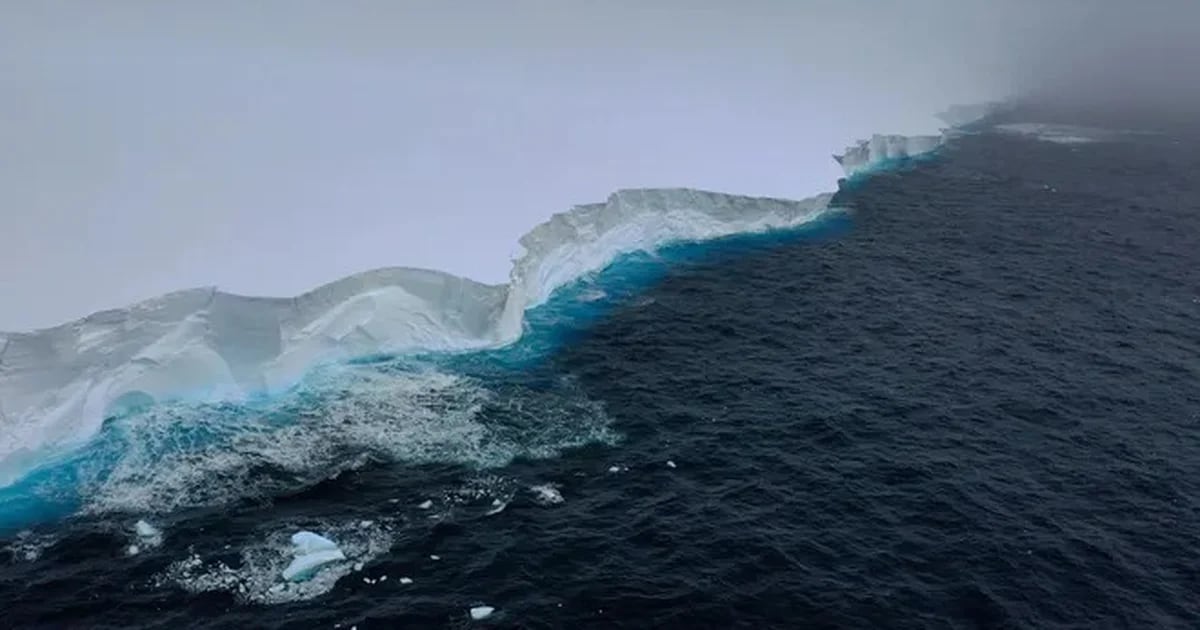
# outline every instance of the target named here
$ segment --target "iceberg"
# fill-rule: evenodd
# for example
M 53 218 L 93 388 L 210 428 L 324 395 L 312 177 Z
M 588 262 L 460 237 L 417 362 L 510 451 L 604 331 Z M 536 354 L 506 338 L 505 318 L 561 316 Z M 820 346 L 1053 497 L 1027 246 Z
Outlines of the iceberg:
M 1011 110 L 1013 103 L 996 101 L 976 104 L 952 105 L 935 116 L 948 126 L 935 135 L 913 135 L 875 134 L 870 139 L 860 140 L 845 149 L 843 153 L 833 155 L 848 178 L 888 167 L 897 161 L 929 154 L 945 144 L 950 139 L 963 132 L 963 128 Z
M 288 581 L 303 581 L 309 579 L 323 567 L 332 563 L 346 560 L 346 556 L 334 542 L 324 537 L 309 531 L 299 531 L 291 537 L 294 558 L 288 566 L 282 572 L 282 577 Z
M 893 162 L 930 153 L 941 146 L 946 141 L 946 134 L 909 136 L 875 134 L 870 140 L 860 140 L 856 144 L 846 148 L 842 154 L 834 155 L 834 159 L 840 164 L 847 177 L 853 177 L 860 174 L 886 167 Z
M 801 201 L 745 197 L 685 189 L 652 189 L 617 191 L 604 203 L 580 206 L 552 217 L 520 239 L 525 252 L 514 261 L 509 284 L 489 285 L 437 271 L 406 268 L 379 269 L 351 276 L 293 298 L 246 297 L 208 288 L 180 291 L 122 309 L 101 312 L 55 328 L 0 335 L 0 484 L 9 485 L 47 457 L 82 444 L 97 433 L 106 418 L 172 399 L 205 402 L 236 400 L 285 392 L 316 366 L 376 354 L 431 351 L 460 351 L 505 346 L 523 334 L 525 311 L 544 302 L 556 288 L 603 267 L 620 254 L 653 249 L 672 241 L 699 241 L 738 233 L 796 227 L 824 213 L 832 195 L 825 194 Z
M 523 252 L 514 259 L 507 284 L 490 285 L 438 271 L 409 268 L 387 268 L 356 274 L 291 298 L 241 296 L 209 288 L 185 290 L 46 329 L 21 333 L 0 333 L 0 487 L 9 486 L 44 461 L 82 445 L 98 433 L 105 419 L 167 401 L 218 402 L 283 393 L 317 366 L 371 355 L 473 350 L 506 346 L 524 334 L 526 311 L 546 301 L 554 290 L 606 265 L 622 254 L 653 250 L 671 242 L 701 241 L 742 233 L 792 228 L 817 218 L 829 208 L 831 192 L 798 201 L 742 196 L 679 188 L 620 190 L 601 203 L 582 205 L 551 217 L 519 239 Z M 946 140 L 943 136 L 873 136 L 835 157 L 849 176 L 886 165 L 888 161 L 932 152 Z M 955 122 L 987 114 L 988 108 L 955 111 Z
M 161 531 L 144 520 L 138 520 L 135 525 L 135 531 L 138 537 L 144 539 L 153 539 L 161 537 Z

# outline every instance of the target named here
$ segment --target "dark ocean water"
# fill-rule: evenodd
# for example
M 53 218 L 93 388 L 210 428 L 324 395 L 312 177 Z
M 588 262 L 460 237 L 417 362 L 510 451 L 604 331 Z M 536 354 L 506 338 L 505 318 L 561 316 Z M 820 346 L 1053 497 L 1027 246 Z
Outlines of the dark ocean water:
M 603 274 L 563 292 L 531 318 L 538 333 L 509 351 L 438 359 L 438 368 L 485 385 L 482 440 L 437 439 L 417 456 L 388 460 L 353 442 L 336 445 L 337 460 L 354 463 L 314 477 L 270 459 L 237 469 L 236 484 L 264 489 L 232 503 L 176 509 L 154 520 L 165 532 L 163 544 L 126 556 L 134 514 L 107 512 L 44 523 L 25 534 L 4 534 L 9 554 L 0 553 L 0 627 L 450 628 L 1200 628 L 1200 150 L 1195 130 L 1168 129 L 1084 144 L 1061 144 L 995 134 L 963 136 L 929 161 L 854 182 L 835 201 L 847 211 L 797 232 L 730 239 L 623 259 Z M 325 531 L 367 560 L 321 595 L 272 605 L 254 574 L 278 570 L 279 540 L 301 526 Z M 457 413 L 453 404 L 417 397 L 431 411 L 425 429 Z M 373 375 L 406 371 L 408 363 L 384 358 L 362 364 Z M 467 610 L 484 603 L 497 609 L 486 621 L 470 621 Z M 530 489 L 552 483 L 564 499 L 556 503 Z

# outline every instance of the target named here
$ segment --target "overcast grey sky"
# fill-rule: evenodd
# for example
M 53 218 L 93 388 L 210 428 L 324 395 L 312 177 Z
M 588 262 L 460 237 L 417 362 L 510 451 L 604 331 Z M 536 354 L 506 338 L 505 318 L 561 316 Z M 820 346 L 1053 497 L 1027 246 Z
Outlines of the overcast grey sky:
M 834 188 L 838 171 L 828 154 L 873 131 L 911 133 L 936 129 L 933 113 L 946 104 L 1007 95 L 1020 77 L 1016 52 L 1048 41 L 1048 21 L 1092 3 L 1064 2 L 1038 13 L 1041 3 L 796 1 L 682 2 L 621 1 L 463 2 L 62 2 L 6 1 L 0 11 L 0 331 L 42 327 L 179 288 L 213 285 L 248 294 L 291 295 L 353 272 L 393 265 L 432 267 L 490 282 L 504 281 L 518 236 L 551 214 L 630 186 L 688 186 L 739 193 L 799 197 Z

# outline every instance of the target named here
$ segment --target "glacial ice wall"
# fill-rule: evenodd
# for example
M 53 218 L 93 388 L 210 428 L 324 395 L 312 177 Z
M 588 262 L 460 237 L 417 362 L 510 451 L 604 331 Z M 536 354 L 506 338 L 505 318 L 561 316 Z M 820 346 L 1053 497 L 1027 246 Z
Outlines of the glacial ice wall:
M 862 140 L 846 149 L 842 154 L 833 157 L 840 164 L 847 177 L 853 176 L 886 166 L 895 161 L 926 154 L 940 147 L 946 141 L 946 135 L 926 135 L 912 136 L 876 134 L 868 140 Z

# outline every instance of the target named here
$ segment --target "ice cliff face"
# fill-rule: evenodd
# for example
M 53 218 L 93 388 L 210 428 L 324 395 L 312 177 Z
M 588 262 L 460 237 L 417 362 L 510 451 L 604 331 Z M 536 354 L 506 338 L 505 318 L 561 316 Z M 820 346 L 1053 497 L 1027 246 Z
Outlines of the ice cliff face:
M 870 140 L 861 140 L 856 144 L 847 148 L 842 154 L 833 157 L 841 165 L 847 177 L 853 176 L 879 168 L 885 167 L 890 163 L 928 153 L 940 147 L 946 139 L 945 135 L 911 136 L 875 134 Z
M 853 176 L 886 167 L 893 162 L 930 153 L 944 144 L 964 127 L 1009 109 L 1009 104 L 997 102 L 967 105 L 952 105 L 936 116 L 948 126 L 936 135 L 919 135 L 913 136 L 877 134 L 866 140 L 861 140 L 845 149 L 844 153 L 832 156 L 842 167 L 847 177 Z

